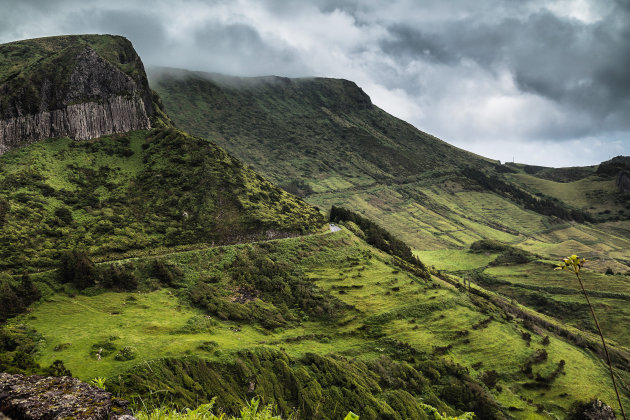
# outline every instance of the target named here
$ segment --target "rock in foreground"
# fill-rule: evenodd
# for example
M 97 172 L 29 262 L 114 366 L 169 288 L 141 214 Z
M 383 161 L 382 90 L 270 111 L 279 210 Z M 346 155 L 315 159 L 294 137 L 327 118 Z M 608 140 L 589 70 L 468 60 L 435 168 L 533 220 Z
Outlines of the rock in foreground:
M 130 415 L 126 401 L 112 397 L 112 394 L 103 390 L 89 385 L 71 377 L 50 377 L 15 375 L 0 372 L 0 412 L 14 420 L 57 419 L 66 418 L 103 420 L 108 419 L 130 420 L 135 418 Z

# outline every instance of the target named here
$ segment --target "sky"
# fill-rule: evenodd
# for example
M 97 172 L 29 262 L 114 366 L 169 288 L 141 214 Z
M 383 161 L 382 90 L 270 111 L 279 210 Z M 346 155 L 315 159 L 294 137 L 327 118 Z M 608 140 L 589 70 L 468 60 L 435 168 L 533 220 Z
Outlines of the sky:
M 0 43 L 22 39 L 63 34 L 98 33 L 120 34 L 131 40 L 146 66 L 165 66 L 243 76 L 274 75 L 292 77 L 322 76 L 348 79 L 357 83 L 380 108 L 454 145 L 493 159 L 556 167 L 595 164 L 618 155 L 630 155 L 630 0 L 397 0 L 383 1 L 317 0 L 313 1 L 269 0 L 160 0 L 146 1 L 124 0 L 0 0 Z

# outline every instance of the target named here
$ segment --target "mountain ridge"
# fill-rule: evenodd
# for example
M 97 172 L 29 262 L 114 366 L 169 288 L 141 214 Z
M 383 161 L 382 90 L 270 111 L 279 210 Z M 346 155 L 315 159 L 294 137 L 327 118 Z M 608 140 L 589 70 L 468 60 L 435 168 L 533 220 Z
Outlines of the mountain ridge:
M 466 152 L 425 133 L 375 107 L 338 107 L 335 111 L 323 105 L 342 96 L 342 90 L 334 88 L 334 79 L 302 79 L 244 78 L 177 70 L 148 68 L 148 74 L 154 89 L 159 92 L 167 110 L 177 125 L 201 137 L 211 139 L 239 157 L 288 191 L 298 194 L 319 207 L 342 206 L 362 213 L 381 222 L 418 251 L 454 247 L 463 248 L 480 239 L 490 238 L 517 244 L 558 226 L 594 219 L 598 222 L 629 218 L 630 214 L 624 213 L 625 197 L 614 194 L 612 177 L 597 177 L 592 169 L 579 170 L 581 181 L 574 181 L 576 170 L 527 167 L 517 164 L 504 164 Z M 579 183 L 576 189 L 572 183 L 550 183 L 539 177 L 546 172 L 550 178 Z M 272 86 L 268 80 L 283 80 Z
M 401 142 L 391 142 L 386 133 L 392 126 L 367 127 L 361 122 L 337 114 L 347 112 L 373 112 L 370 117 L 376 121 L 384 112 L 372 104 L 366 94 L 353 82 L 342 79 L 318 78 L 299 78 L 295 79 L 271 77 L 245 78 L 169 69 L 149 68 L 148 74 L 156 89 L 160 90 L 160 79 L 169 78 L 174 81 L 192 77 L 196 85 L 188 89 L 179 83 L 176 95 L 201 94 L 204 86 L 208 88 L 207 95 L 217 94 L 216 113 L 199 114 L 193 107 L 187 107 L 188 119 L 205 119 L 207 128 L 211 124 L 217 124 L 213 131 L 202 132 L 203 128 L 188 124 L 184 124 L 203 137 L 214 139 L 224 146 L 228 145 L 226 135 L 233 138 L 244 130 L 239 127 L 227 127 L 235 113 L 248 112 L 248 118 L 258 117 L 256 121 L 258 131 L 269 131 L 275 128 L 279 144 L 292 144 L 283 150 L 269 156 L 253 156 L 245 161 L 252 162 L 254 157 L 262 160 L 258 168 L 269 167 L 267 161 L 282 167 L 282 173 L 266 173 L 276 182 L 282 185 L 291 181 L 288 177 L 296 174 L 284 160 L 283 152 L 288 154 L 304 145 L 307 147 L 306 154 L 342 171 L 345 165 L 359 165 L 362 171 L 372 178 L 383 179 L 392 178 L 393 162 L 387 159 L 391 153 L 396 153 L 396 170 L 404 172 L 398 176 L 415 176 L 417 167 L 431 169 L 432 163 L 421 160 L 422 153 L 431 149 L 443 159 L 445 164 L 453 161 L 452 152 L 461 160 L 469 159 L 489 165 L 495 162 L 449 145 L 429 134 L 421 133 L 422 142 L 415 142 L 414 132 L 418 130 L 399 119 L 405 137 Z M 340 154 L 339 161 L 330 161 L 321 148 L 327 145 L 339 147 L 335 140 L 340 135 L 343 144 L 344 136 L 351 136 L 353 132 L 361 137 L 359 144 L 335 151 Z M 305 127 L 306 132 L 315 139 L 314 144 L 308 144 L 303 138 L 291 135 L 295 128 L 291 126 L 293 116 L 297 118 L 310 117 L 317 126 Z M 360 147 L 371 154 L 362 157 L 365 162 L 356 162 L 352 155 Z M 161 94 L 172 109 L 171 113 L 178 116 L 182 125 L 182 117 L 163 90 Z M 276 96 L 286 98 L 286 102 L 265 99 L 265 95 L 273 91 Z M 322 124 L 339 131 L 322 133 L 317 131 Z M 366 182 L 350 179 L 351 185 L 361 185 Z M 315 178 L 319 177 L 317 168 L 309 168 Z M 280 116 L 283 112 L 288 115 L 288 119 L 276 118 L 276 111 Z M 221 109 L 222 103 L 234 105 L 231 109 Z M 203 81 L 210 82 L 216 86 L 203 85 Z M 261 141 L 269 141 L 267 137 L 261 136 Z M 243 145 L 243 154 L 248 149 Z

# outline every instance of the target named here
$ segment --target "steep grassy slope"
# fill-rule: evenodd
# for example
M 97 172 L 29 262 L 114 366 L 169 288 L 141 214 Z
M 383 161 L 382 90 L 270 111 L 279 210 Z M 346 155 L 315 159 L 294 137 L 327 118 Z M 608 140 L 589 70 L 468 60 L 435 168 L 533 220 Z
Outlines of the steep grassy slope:
M 318 209 L 276 187 L 211 142 L 167 126 L 79 142 L 64 138 L 50 139 L 0 156 L 0 293 L 2 316 L 12 316 L 33 300 L 38 302 L 0 328 L 0 369 L 31 372 L 64 373 L 64 366 L 84 380 L 102 376 L 110 390 L 139 404 L 192 406 L 216 396 L 218 405 L 233 412 L 255 394 L 277 405 L 283 415 L 295 411 L 300 418 L 341 418 L 352 409 L 364 419 L 431 418 L 419 403 L 426 402 L 451 415 L 473 410 L 481 418 L 562 418 L 574 401 L 599 397 L 610 403 L 614 401 L 596 338 L 580 318 L 568 327 L 476 285 L 465 287 L 460 277 L 434 271 L 432 276 L 413 256 L 408 247 L 369 223 L 345 223 L 347 229 L 333 233 L 322 231 L 324 220 Z M 180 105 L 178 125 L 199 125 L 207 136 L 242 154 L 272 179 L 322 205 L 348 203 L 422 249 L 466 244 L 486 236 L 553 253 L 549 248 L 584 244 L 621 260 L 629 250 L 622 220 L 606 229 L 571 222 L 586 217 L 577 208 L 509 183 L 503 166 L 447 145 L 372 106 L 366 95 L 352 83 L 338 80 L 243 79 L 169 76 L 166 102 L 169 109 Z M 511 283 L 509 272 L 489 265 L 489 256 L 478 254 L 460 262 L 449 261 L 451 270 L 479 269 L 478 285 L 493 276 L 487 287 Z M 624 333 L 616 329 L 612 350 L 617 373 L 623 380 L 624 402 L 629 403 L 630 361 Z M 60 55 L 39 40 L 11 63 L 64 62 L 63 38 L 57 39 Z M 84 42 L 105 55 L 118 45 L 79 36 L 71 43 Z M 444 260 L 438 252 L 449 252 L 450 260 L 468 255 L 460 249 L 432 251 L 438 267 Z M 623 279 L 617 279 L 619 296 L 600 294 L 601 299 L 625 299 Z M 361 237 L 380 245 L 404 257 L 398 258 L 367 245 Z M 598 241 L 605 233 L 611 245 Z M 529 263 L 514 268 L 525 273 Z M 35 70 L 24 80 L 40 77 Z
M 627 193 L 619 191 L 619 174 L 625 161 L 621 158 L 597 167 L 556 169 L 497 164 L 463 152 L 433 138 L 371 106 L 354 85 L 339 80 L 265 78 L 249 79 L 162 70 L 151 74 L 154 86 L 164 98 L 165 105 L 178 125 L 221 144 L 290 190 L 303 195 L 309 201 L 323 207 L 344 206 L 375 220 L 414 247 L 422 260 L 440 269 L 448 270 L 541 311 L 583 331 L 589 337 L 593 329 L 588 312 L 570 279 L 562 279 L 552 272 L 550 262 L 575 252 L 589 258 L 589 286 L 610 338 L 625 353 L 630 342 L 624 327 L 630 319 L 626 310 L 627 276 L 617 276 L 618 289 L 608 290 L 610 277 L 602 274 L 609 268 L 618 274 L 630 270 L 630 222 L 626 216 Z M 512 265 L 503 268 L 489 265 L 498 254 L 472 254 L 467 251 L 470 244 L 484 238 L 499 240 L 536 254 L 540 262 Z M 488 354 L 486 360 L 502 359 L 496 354 Z M 501 348 L 512 348 L 504 342 Z
M 418 131 L 410 125 L 394 118 L 372 105 L 368 96 L 351 81 L 318 78 L 306 79 L 291 79 L 275 77 L 251 78 L 239 78 L 201 73 L 153 69 L 150 73 L 152 86 L 160 93 L 172 118 L 182 127 L 199 136 L 215 139 L 221 145 L 241 157 L 278 184 L 285 186 L 307 184 L 316 192 L 328 192 L 346 188 L 370 185 L 376 182 L 402 183 L 424 171 L 451 172 L 452 168 L 465 166 L 489 167 L 493 162 L 451 146 L 432 136 Z
M 250 244 L 217 247 L 114 262 L 124 272 L 134 273 L 140 292 L 114 292 L 97 287 L 72 299 L 48 272 L 32 276 L 37 285 L 48 290 L 47 297 L 28 314 L 10 322 L 4 333 L 12 337 L 34 328 L 37 361 L 46 366 L 59 358 L 79 378 L 107 377 L 107 388 L 127 397 L 142 397 L 143 404 L 158 404 L 170 401 L 187 407 L 217 397 L 217 405 L 234 411 L 253 395 L 262 395 L 264 402 L 274 402 L 284 414 L 296 410 L 302 418 L 342 418 L 349 409 L 366 418 L 431 418 L 419 408 L 419 399 L 451 414 L 474 410 L 480 418 L 562 418 L 573 402 L 598 396 L 606 401 L 614 401 L 605 366 L 586 344 L 581 348 L 534 322 L 515 319 L 513 313 L 495 304 L 493 295 L 478 289 L 469 293 L 454 277 L 425 279 L 414 274 L 412 267 L 371 247 L 345 229 L 339 232 Z M 146 270 L 157 262 L 175 275 L 171 287 Z M 134 359 L 118 356 L 126 346 Z M 97 266 L 106 271 L 110 262 Z M 102 360 L 95 356 L 102 347 Z M 526 312 L 544 321 L 544 316 Z
M 218 143 L 288 190 L 303 195 L 310 202 L 325 208 L 338 205 L 356 210 L 385 226 L 418 250 L 465 248 L 477 239 L 490 238 L 516 244 L 554 258 L 576 249 L 586 251 L 591 258 L 616 258 L 621 265 L 630 259 L 629 223 L 622 208 L 627 203 L 614 195 L 616 173 L 593 175 L 595 168 L 559 170 L 502 165 L 453 147 L 389 115 L 371 104 L 363 92 L 351 82 L 327 79 L 243 78 L 152 68 L 149 72 L 153 87 L 160 93 L 171 116 L 180 127 Z M 594 226 L 581 224 L 584 219 L 609 222 Z M 557 180 L 551 181 L 533 176 L 529 172 Z M 620 219 L 609 220 L 611 213 Z M 576 179 L 573 183 L 556 182 Z
M 0 269 L 16 271 L 42 269 L 58 265 L 59 256 L 66 251 L 77 248 L 85 250 L 90 256 L 107 259 L 113 254 L 136 252 L 150 253 L 152 249 L 203 243 L 227 243 L 312 232 L 320 229 L 324 221 L 318 210 L 273 185 L 213 144 L 174 129 L 154 129 L 110 136 L 91 141 L 75 142 L 67 138 L 48 140 L 0 156 Z
M 515 174 L 510 174 L 510 178 L 536 192 L 551 196 L 570 204 L 574 207 L 589 211 L 600 221 L 612 221 L 627 220 L 630 216 L 630 191 L 622 191 L 618 184 L 618 180 L 624 171 L 626 175 L 630 170 L 630 158 L 619 156 L 594 167 L 576 168 L 545 168 L 535 167 L 539 170 L 532 170 L 527 166 L 510 164 L 510 167 L 518 170 Z

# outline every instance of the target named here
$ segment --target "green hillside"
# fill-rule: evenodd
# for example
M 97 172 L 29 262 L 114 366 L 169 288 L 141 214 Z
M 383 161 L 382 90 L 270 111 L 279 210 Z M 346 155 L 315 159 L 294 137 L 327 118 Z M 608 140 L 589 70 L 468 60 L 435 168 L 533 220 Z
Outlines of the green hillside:
M 570 340 L 577 330 L 567 330 L 549 319 L 477 288 L 469 292 L 455 276 L 428 277 L 393 257 L 369 246 L 346 229 L 339 232 L 240 245 L 216 247 L 96 264 L 96 271 L 121 273 L 137 281 L 137 290 L 109 289 L 102 284 L 74 297 L 48 273 L 31 276 L 46 295 L 28 314 L 10 321 L 4 330 L 5 342 L 18 341 L 23 349 L 36 342 L 36 360 L 44 367 L 59 359 L 81 380 L 105 376 L 107 389 L 148 406 L 169 402 L 188 408 L 217 396 L 217 406 L 234 411 L 255 394 L 275 405 L 284 416 L 296 410 L 300 418 L 339 419 L 352 409 L 364 419 L 431 419 L 419 406 L 419 400 L 451 415 L 474 410 L 480 418 L 563 418 L 574 401 L 598 397 L 609 402 L 614 401 L 605 366 L 589 347 L 596 346 L 594 337 L 582 336 L 580 345 Z M 619 368 L 630 360 L 628 353 L 615 346 Z M 618 373 L 630 381 L 624 368 Z
M 153 88 L 160 93 L 169 114 L 179 127 L 216 142 L 289 191 L 302 195 L 310 202 L 326 209 L 335 204 L 356 210 L 387 227 L 417 250 L 465 249 L 474 241 L 486 238 L 501 240 L 552 258 L 579 251 L 587 254 L 590 259 L 615 259 L 619 270 L 630 269 L 630 241 L 626 194 L 615 193 L 615 169 L 597 173 L 596 168 L 572 168 L 560 169 L 502 165 L 456 148 L 419 130 L 372 105 L 368 97 L 352 82 L 330 79 L 242 78 L 164 69 L 150 69 L 149 74 Z M 602 223 L 585 225 L 585 219 Z
M 552 168 L 532 167 L 521 165 L 510 164 L 511 168 L 517 169 L 510 177 L 513 181 L 525 186 L 533 191 L 554 197 L 573 206 L 590 212 L 600 221 L 625 221 L 630 217 L 630 191 L 620 191 L 616 181 L 620 173 L 630 171 L 630 158 L 619 156 L 594 167 L 562 168 Z
M 147 89 L 154 128 L 81 141 L 53 137 L 0 155 L 0 371 L 74 376 L 97 383 L 139 409 L 172 406 L 184 411 L 215 399 L 216 408 L 236 415 L 245 402 L 257 397 L 285 419 L 342 419 L 350 410 L 365 419 L 428 419 L 474 412 L 479 419 L 564 419 L 575 403 L 598 398 L 617 409 L 602 350 L 576 286 L 552 270 L 554 259 L 576 251 L 590 259 L 583 275 L 606 332 L 624 404 L 630 407 L 630 336 L 624 327 L 629 322 L 630 276 L 623 275 L 630 267 L 630 222 L 623 211 L 607 212 L 609 202 L 625 203 L 625 192 L 614 189 L 627 162 L 622 157 L 595 168 L 543 169 L 497 163 L 453 147 L 379 110 L 353 82 L 329 79 L 239 78 L 161 69 L 153 73 L 151 84 L 161 95 L 149 91 L 141 62 L 126 39 L 109 36 L 50 37 L 0 46 L 0 83 L 8 93 L 1 110 L 34 109 L 46 80 L 65 83 L 77 52 L 87 46 Z
M 291 79 L 276 77 L 240 78 L 175 70 L 153 69 L 149 72 L 151 84 L 161 95 L 171 116 L 179 126 L 205 138 L 211 138 L 252 164 L 279 185 L 288 186 L 305 183 L 317 193 L 369 186 L 377 182 L 407 183 L 421 172 L 430 171 L 435 174 L 452 171 L 452 167 L 472 166 L 482 168 L 492 166 L 494 162 L 453 147 L 430 135 L 420 132 L 410 125 L 387 114 L 373 105 L 367 95 L 351 81 L 319 78 Z
M 153 249 L 202 244 L 223 244 L 306 233 L 320 230 L 324 221 L 318 210 L 273 185 L 215 145 L 174 129 L 153 129 L 109 136 L 92 141 L 76 142 L 66 138 L 47 140 L 19 150 L 8 152 L 0 157 L 0 207 L 2 211 L 0 235 L 0 269 L 16 272 L 54 267 L 63 251 L 81 249 L 94 258 L 105 259 L 117 254 L 151 253 Z

